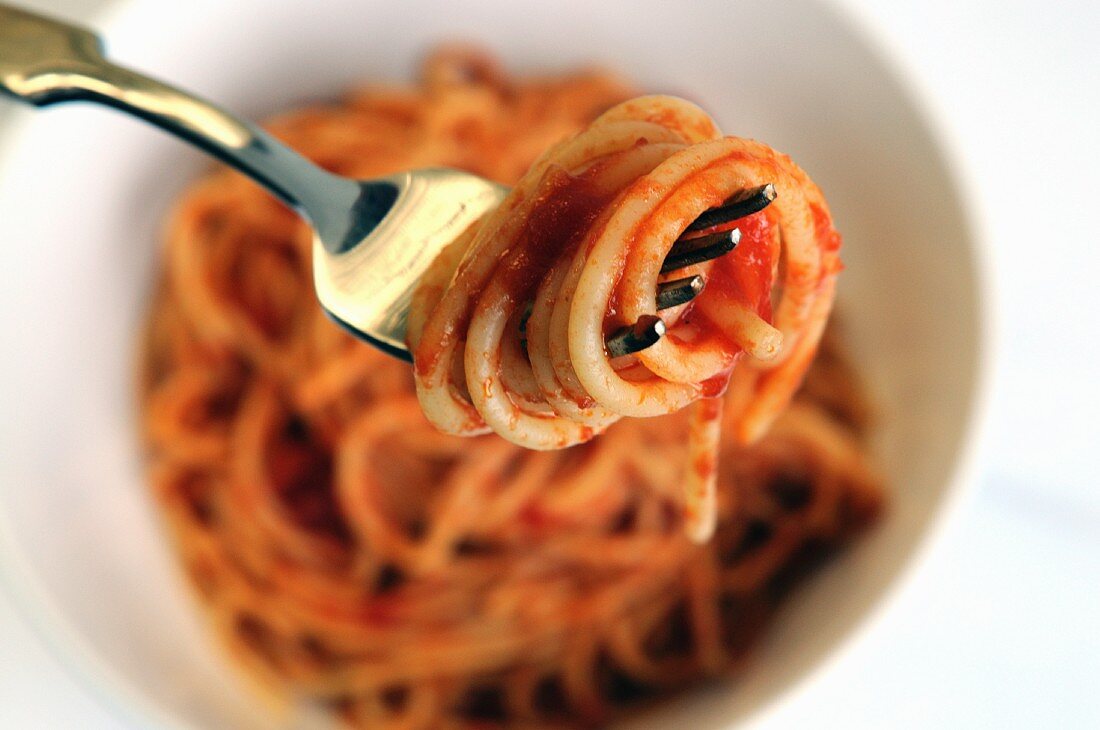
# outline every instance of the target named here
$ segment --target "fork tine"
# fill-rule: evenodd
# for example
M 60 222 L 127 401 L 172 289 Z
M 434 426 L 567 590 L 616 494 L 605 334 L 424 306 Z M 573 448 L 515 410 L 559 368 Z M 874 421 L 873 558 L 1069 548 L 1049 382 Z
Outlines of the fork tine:
M 741 234 L 739 229 L 735 229 L 702 236 L 677 242 L 666 257 L 661 269 L 661 273 L 666 273 L 698 263 L 716 258 L 729 252 L 739 243 Z
M 654 315 L 642 315 L 634 325 L 623 328 L 606 340 L 606 346 L 608 353 L 611 357 L 618 357 L 643 350 L 655 344 L 665 333 L 665 326 L 662 320 Z
M 702 276 L 697 275 L 665 282 L 658 285 L 656 301 L 658 310 L 668 309 L 689 302 L 703 290 L 705 282 Z
M 731 197 L 722 206 L 705 211 L 691 224 L 683 232 L 688 234 L 729 223 L 763 210 L 777 197 L 777 191 L 772 183 L 744 190 Z M 712 259 L 727 253 L 731 249 L 719 246 L 701 253 L 688 255 L 688 251 L 693 251 L 702 244 L 699 237 L 678 239 L 669 252 L 662 268 L 662 274 L 679 268 Z M 719 240 L 720 233 L 711 234 L 714 242 Z
M 685 233 L 695 232 L 733 221 L 761 211 L 777 198 L 777 191 L 773 184 L 769 183 L 758 187 L 746 189 L 734 195 L 721 206 L 704 211 L 696 220 L 685 229 Z

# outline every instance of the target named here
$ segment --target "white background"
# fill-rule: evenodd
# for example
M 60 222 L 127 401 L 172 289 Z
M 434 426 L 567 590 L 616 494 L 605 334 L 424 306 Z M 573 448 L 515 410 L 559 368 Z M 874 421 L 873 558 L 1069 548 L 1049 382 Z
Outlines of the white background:
M 976 190 L 996 272 L 1001 349 L 992 417 L 979 485 L 942 540 L 892 607 L 857 644 L 759 727 L 936 728 L 1100 728 L 1100 426 L 1100 343 L 1100 256 L 1095 221 L 1100 211 L 1100 3 L 1090 0 L 1047 2 L 956 0 L 845 0 L 859 18 L 887 46 L 932 102 Z M 118 729 L 124 726 L 57 663 L 23 623 L 7 596 L 0 592 L 0 727 Z M 104 0 L 22 0 L 22 4 L 77 18 L 105 5 Z

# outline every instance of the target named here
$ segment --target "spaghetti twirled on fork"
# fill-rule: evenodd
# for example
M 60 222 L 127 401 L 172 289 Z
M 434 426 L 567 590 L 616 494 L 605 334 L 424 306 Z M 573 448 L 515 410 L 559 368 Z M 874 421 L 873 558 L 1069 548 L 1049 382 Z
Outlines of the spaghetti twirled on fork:
M 566 448 L 589 440 L 623 416 L 648 417 L 667 414 L 692 405 L 691 454 L 685 479 L 687 530 L 696 540 L 707 540 L 714 527 L 714 488 L 723 394 L 731 376 L 737 380 L 736 438 L 748 443 L 759 437 L 788 403 L 809 366 L 832 305 L 840 242 L 820 191 L 789 158 L 756 141 L 721 136 L 711 119 L 696 106 L 672 97 L 651 96 L 621 102 L 537 160 L 496 210 L 479 221 L 434 264 L 413 299 L 409 331 L 419 399 L 429 421 L 448 434 L 471 435 L 492 431 L 521 446 L 542 450 Z M 604 345 L 608 334 L 657 313 L 657 284 L 672 277 L 661 269 L 671 248 L 700 215 L 746 189 L 771 181 L 779 195 L 775 205 L 739 222 L 740 244 L 732 254 L 675 273 L 701 275 L 707 286 L 695 300 L 660 313 L 668 335 L 635 354 L 618 357 Z
M 251 672 L 282 691 L 328 703 L 356 728 L 600 725 L 637 699 L 659 695 L 742 665 L 772 608 L 794 578 L 874 519 L 883 504 L 882 486 L 865 456 L 866 403 L 834 334 L 827 334 L 799 395 L 762 438 L 749 446 L 733 435 L 754 420 L 741 404 L 790 382 L 777 370 L 736 368 L 738 376 L 726 397 L 717 474 L 717 529 L 702 546 L 685 538 L 681 479 L 690 422 L 683 414 L 622 421 L 587 443 L 559 451 L 529 451 L 490 434 L 471 439 L 442 434 L 423 417 L 409 367 L 358 342 L 327 320 L 313 297 L 309 232 L 296 217 L 237 174 L 218 170 L 183 194 L 169 222 L 163 285 L 153 307 L 144 351 L 142 400 L 152 488 L 171 528 L 182 563 L 219 635 Z M 508 183 L 517 181 L 543 151 L 632 94 L 620 81 L 599 72 L 528 80 L 508 77 L 482 52 L 444 51 L 430 58 L 416 86 L 362 88 L 338 104 L 302 109 L 274 120 L 272 132 L 330 169 L 360 178 L 434 163 L 459 167 Z M 741 247 L 709 267 L 712 271 L 773 245 L 778 210 L 740 222 Z M 538 310 L 537 298 L 525 331 L 549 347 L 563 313 Z M 579 171 L 567 168 L 546 178 L 565 183 Z M 521 357 L 509 338 L 504 338 L 502 358 Z M 542 395 L 504 378 L 512 392 Z M 713 275 L 705 294 L 724 297 Z

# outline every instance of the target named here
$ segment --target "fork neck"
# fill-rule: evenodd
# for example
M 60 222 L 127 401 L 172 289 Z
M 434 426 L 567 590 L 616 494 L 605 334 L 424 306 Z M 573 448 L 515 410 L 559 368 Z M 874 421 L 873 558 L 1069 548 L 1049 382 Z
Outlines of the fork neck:
M 101 40 L 91 31 L 0 5 L 0 18 L 4 27 L 0 34 L 0 92 L 37 107 L 81 100 L 104 104 L 145 120 L 211 154 L 257 182 L 306 218 L 330 247 L 360 229 L 373 227 L 370 220 L 356 222 L 350 217 L 365 212 L 384 215 L 387 183 L 362 183 L 330 173 L 312 163 L 257 126 L 237 118 L 213 103 L 105 59 Z
M 63 101 L 83 100 L 101 103 L 138 117 L 199 148 L 251 178 L 305 218 L 316 228 L 326 232 L 343 224 L 361 192 L 360 184 L 353 180 L 330 173 L 311 162 L 256 125 L 234 117 L 217 106 L 169 85 L 114 64 L 96 64 L 55 76 L 50 85 L 36 94 L 36 105 L 44 106 Z

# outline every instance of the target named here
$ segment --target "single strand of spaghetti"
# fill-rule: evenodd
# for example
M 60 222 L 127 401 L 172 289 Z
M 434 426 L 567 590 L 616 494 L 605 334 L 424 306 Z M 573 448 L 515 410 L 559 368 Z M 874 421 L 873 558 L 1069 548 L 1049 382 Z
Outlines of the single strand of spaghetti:
M 707 319 L 724 332 L 730 333 L 733 340 L 753 359 L 761 361 L 769 361 L 778 357 L 782 346 L 782 333 L 761 317 L 755 311 L 741 303 L 727 300 L 721 301 L 716 297 L 700 297 L 700 301 L 695 304 L 698 310 L 706 315 Z
M 820 295 L 813 308 L 807 315 L 807 323 L 795 347 L 782 355 L 783 361 L 777 366 L 758 374 L 753 385 L 753 396 L 745 407 L 736 430 L 736 437 L 743 443 L 751 443 L 761 437 L 782 411 L 798 388 L 815 354 L 831 308 L 835 290 L 835 277 L 830 276 L 820 283 Z
M 722 401 L 717 398 L 704 398 L 691 405 L 687 466 L 684 481 L 684 526 L 686 534 L 696 543 L 704 543 L 710 539 L 716 527 L 716 501 L 717 459 L 720 442 L 722 418 Z
M 663 95 L 646 95 L 627 100 L 613 107 L 602 114 L 590 124 L 594 127 L 625 121 L 644 122 L 656 125 L 675 132 L 686 142 L 695 143 L 717 138 L 720 134 L 711 117 L 696 105 L 678 97 Z

